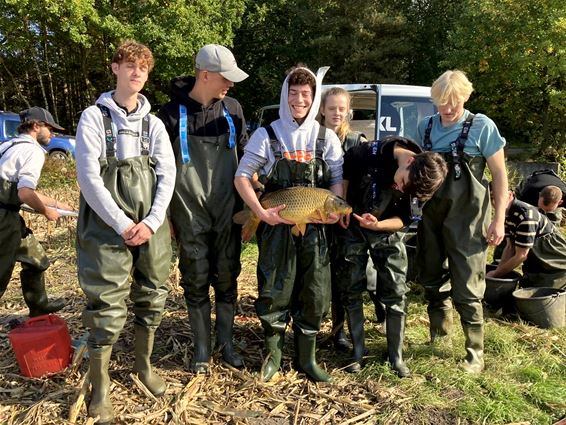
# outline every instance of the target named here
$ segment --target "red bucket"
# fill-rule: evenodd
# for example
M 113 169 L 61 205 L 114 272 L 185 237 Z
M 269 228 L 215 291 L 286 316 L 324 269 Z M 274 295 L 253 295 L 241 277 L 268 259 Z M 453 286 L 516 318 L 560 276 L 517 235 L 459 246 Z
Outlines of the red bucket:
M 48 314 L 26 320 L 21 326 L 10 331 L 8 336 L 15 354 L 22 375 L 29 377 L 40 377 L 47 374 L 59 372 L 69 365 L 72 350 L 71 341 L 65 320 L 56 315 Z

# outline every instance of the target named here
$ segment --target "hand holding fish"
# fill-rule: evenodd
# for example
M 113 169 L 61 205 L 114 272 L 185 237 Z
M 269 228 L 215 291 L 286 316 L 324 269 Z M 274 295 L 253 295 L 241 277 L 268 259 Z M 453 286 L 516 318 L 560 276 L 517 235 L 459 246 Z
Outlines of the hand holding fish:
M 259 216 L 260 220 L 265 222 L 270 225 L 287 224 L 291 225 L 296 223 L 285 219 L 280 215 L 280 211 L 286 208 L 286 204 L 282 204 L 277 206 L 270 208 L 264 210 L 265 215 Z

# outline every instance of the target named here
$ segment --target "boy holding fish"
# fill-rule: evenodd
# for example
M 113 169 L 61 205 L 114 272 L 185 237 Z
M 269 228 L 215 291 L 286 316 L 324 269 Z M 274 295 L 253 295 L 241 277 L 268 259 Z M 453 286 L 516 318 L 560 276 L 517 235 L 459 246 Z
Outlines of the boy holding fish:
M 292 234 L 293 217 L 285 218 L 285 204 L 274 206 L 260 203 L 254 189 L 253 177 L 256 172 L 268 198 L 270 192 L 303 185 L 316 192 L 317 188 L 329 189 L 334 195 L 342 196 L 342 149 L 338 137 L 331 131 L 321 126 L 315 119 L 320 105 L 322 80 L 328 68 L 321 68 L 316 75 L 307 68 L 297 66 L 288 74 L 282 86 L 279 114 L 280 118 L 265 128 L 258 129 L 251 137 L 236 173 L 235 185 L 243 200 L 261 221 L 257 231 L 259 254 L 257 270 L 259 290 L 255 307 L 265 332 L 265 346 L 269 354 L 262 370 L 262 380 L 269 381 L 281 367 L 282 348 L 287 325 L 292 317 L 295 340 L 296 365 L 314 381 L 329 382 L 331 377 L 315 362 L 316 336 L 319 330 L 323 314 L 330 302 L 329 233 L 326 224 L 337 223 L 340 213 L 320 211 L 310 214 L 309 223 L 299 227 L 301 235 Z M 311 194 L 297 198 L 310 198 Z

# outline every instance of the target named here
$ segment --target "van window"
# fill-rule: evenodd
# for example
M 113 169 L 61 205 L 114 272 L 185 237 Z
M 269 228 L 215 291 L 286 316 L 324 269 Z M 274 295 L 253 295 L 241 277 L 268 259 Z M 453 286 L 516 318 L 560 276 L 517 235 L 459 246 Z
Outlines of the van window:
M 432 115 L 437 111 L 430 99 L 421 97 L 382 96 L 380 127 L 380 138 L 391 135 L 399 135 L 410 139 L 416 141 L 418 123 L 423 120 L 426 116 Z
M 19 119 L 18 121 L 12 120 L 5 120 L 4 123 L 4 130 L 5 138 L 8 139 L 17 136 L 17 127 L 18 127 L 20 123 Z

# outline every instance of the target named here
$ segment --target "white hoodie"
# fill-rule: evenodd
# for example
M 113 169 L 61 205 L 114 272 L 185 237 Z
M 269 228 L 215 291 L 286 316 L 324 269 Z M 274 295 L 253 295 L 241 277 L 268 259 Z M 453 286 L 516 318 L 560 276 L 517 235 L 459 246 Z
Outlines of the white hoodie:
M 279 112 L 280 119 L 270 123 L 281 146 L 283 157 L 289 157 L 302 162 L 315 157 L 316 149 L 316 143 L 320 126 L 316 119 L 321 102 L 322 80 L 328 68 L 320 68 L 316 76 L 309 70 L 304 68 L 316 78 L 316 92 L 308 115 L 300 125 L 294 120 L 288 102 L 288 94 L 289 88 L 288 84 L 289 74 L 282 85 Z M 256 171 L 260 175 L 268 175 L 275 163 L 275 158 L 271 149 L 269 136 L 264 128 L 260 128 L 254 132 L 245 148 L 245 152 L 235 175 L 251 178 Z M 326 142 L 323 152 L 323 158 L 328 164 L 331 176 L 330 185 L 342 183 L 342 173 L 343 155 L 340 141 L 332 130 L 326 128 Z
M 82 194 L 89 205 L 103 221 L 121 235 L 133 222 L 119 207 L 114 201 L 111 194 L 105 187 L 100 172 L 99 159 L 106 158 L 105 130 L 101 110 L 94 104 L 83 112 L 78 126 L 76 140 L 76 158 L 77 178 Z M 149 155 L 156 161 L 155 170 L 157 177 L 157 187 L 151 210 L 143 222 L 155 233 L 165 219 L 167 209 L 173 193 L 176 174 L 175 160 L 169 137 L 161 120 L 149 114 Z M 107 107 L 110 111 L 116 134 L 116 158 L 120 160 L 141 156 L 140 138 L 127 132 L 119 132 L 123 129 L 131 130 L 135 134 L 141 134 L 143 117 L 150 113 L 150 104 L 143 95 L 138 94 L 138 105 L 136 111 L 127 115 L 125 110 L 118 106 L 113 99 L 111 91 L 102 94 L 96 103 Z

